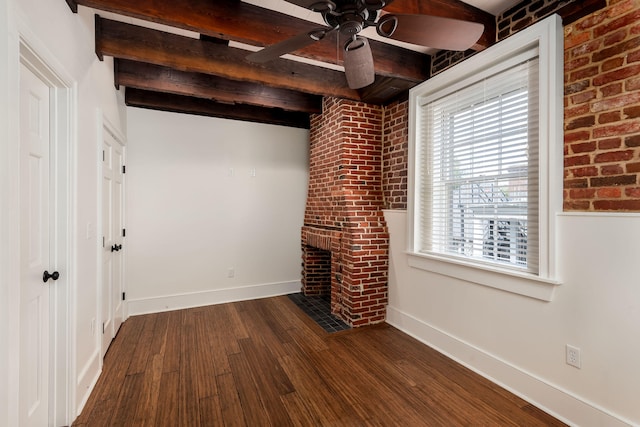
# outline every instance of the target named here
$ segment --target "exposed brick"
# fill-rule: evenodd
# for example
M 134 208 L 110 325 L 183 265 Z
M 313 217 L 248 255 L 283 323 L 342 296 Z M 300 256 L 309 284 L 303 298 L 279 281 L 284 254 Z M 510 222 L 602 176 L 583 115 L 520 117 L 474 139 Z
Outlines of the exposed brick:
M 565 180 L 564 182 L 564 186 L 566 189 L 577 188 L 587 188 L 589 183 L 587 179 L 581 178 L 583 179 L 573 179 Z
M 636 0 L 611 0 L 610 5 L 609 14 L 610 18 L 614 18 L 634 9 L 636 6 Z
M 581 33 L 574 35 L 565 36 L 564 43 L 565 50 L 572 50 L 570 49 L 586 42 L 590 40 L 590 35 L 586 32 L 581 32 Z
M 596 98 L 597 94 L 596 90 L 588 90 L 590 91 L 586 91 L 570 96 L 570 99 L 573 104 L 578 104 L 587 102 L 592 100 Z
M 626 150 L 624 151 L 616 151 L 600 153 L 595 156 L 594 161 L 596 163 L 605 163 L 626 161 L 632 159 L 634 154 L 634 150 Z
M 563 209 L 566 211 L 586 211 L 590 210 L 591 202 L 587 200 L 569 200 L 565 198 L 563 205 Z
M 630 25 L 640 20 L 640 9 L 625 15 L 599 26 L 594 29 L 594 35 L 596 38 L 601 37 L 607 34 L 611 33 L 616 30 Z M 611 8 L 609 12 L 617 10 L 615 8 Z
M 569 169 L 574 178 L 575 177 L 589 177 L 598 176 L 599 172 L 598 173 L 598 168 L 595 166 L 588 166 L 584 167 L 581 167 Z
M 631 188 L 625 188 L 625 196 L 628 197 L 638 199 L 640 199 L 640 187 L 633 187 Z
M 613 83 L 606 86 L 603 86 L 599 88 L 600 93 L 601 93 L 603 98 L 605 98 L 621 94 L 623 91 L 623 84 L 619 82 L 617 83 Z
M 604 113 L 599 115 L 598 118 L 598 123 L 603 124 L 616 122 L 621 120 L 621 114 L 619 111 L 615 111 L 615 112 Z
M 602 42 L 599 38 L 595 40 L 592 40 L 588 42 L 576 47 L 570 51 L 570 57 L 575 58 L 585 55 L 598 51 L 602 47 Z
M 623 112 L 625 116 L 625 118 L 636 118 L 640 117 L 640 106 L 631 106 L 633 107 L 628 107 L 623 109 Z
M 583 19 L 579 22 L 574 25 L 579 30 L 587 30 L 592 28 L 600 24 L 605 21 L 607 17 L 607 13 L 604 11 L 600 11 L 602 12 L 597 12 Z M 589 34 L 587 31 L 581 34 Z
M 569 167 L 583 165 L 587 165 L 591 163 L 591 159 L 589 155 L 582 155 L 580 156 L 575 156 L 565 157 L 564 162 L 565 167 Z
M 582 117 L 572 120 L 568 123 L 567 122 L 566 129 L 568 130 L 572 130 L 580 128 L 589 127 L 593 126 L 595 123 L 595 116 L 588 116 L 586 117 Z
M 600 167 L 600 174 L 604 176 L 613 175 L 622 175 L 624 172 L 623 167 L 618 164 L 614 164 L 616 165 L 605 165 Z
M 619 175 L 621 176 L 599 177 L 595 177 L 590 179 L 590 183 L 591 187 L 603 187 L 625 185 L 634 185 L 637 183 L 637 179 L 636 175 Z
M 590 58 L 586 57 L 582 57 L 573 60 L 567 61 L 565 61 L 565 65 L 564 67 L 565 71 L 569 71 L 577 69 L 585 66 L 591 63 L 591 62 Z
M 614 199 L 619 198 L 622 196 L 622 192 L 620 188 L 616 187 L 612 187 L 608 188 L 601 188 L 596 191 L 596 198 L 610 199 Z
M 513 25 L 512 30 L 514 32 L 516 32 L 520 30 L 525 28 L 533 23 L 533 18 L 529 17 L 527 17 Z
M 620 123 L 607 126 L 600 127 L 593 130 L 593 136 L 596 138 L 601 138 L 629 134 L 640 132 L 640 123 L 634 122 L 620 122 Z
M 583 189 L 570 189 L 569 192 L 569 197 L 572 199 L 593 199 L 596 193 L 596 190 L 591 188 L 585 188 Z
M 624 65 L 624 59 L 620 57 L 617 57 L 612 59 L 604 61 L 601 66 L 601 70 L 604 72 L 612 70 L 616 68 L 618 68 Z
M 631 52 L 626 55 L 626 60 L 628 64 L 629 64 L 640 61 L 640 50 L 636 50 L 635 52 Z
M 621 147 L 622 143 L 622 139 L 620 138 L 608 138 L 610 139 L 605 139 L 598 142 L 598 149 L 603 150 L 613 149 Z
M 601 200 L 593 201 L 593 208 L 598 211 L 640 211 L 640 199 L 633 199 L 631 200 Z
M 564 115 L 565 119 L 569 119 L 569 118 L 581 116 L 585 115 L 590 112 L 590 106 L 587 104 L 583 104 L 573 108 L 565 108 L 564 113 Z
M 626 106 L 640 103 L 640 92 L 636 93 L 626 94 L 619 96 L 615 97 L 606 99 L 592 103 L 591 110 L 597 112 L 621 108 Z
M 581 141 L 586 141 L 591 139 L 591 133 L 588 131 L 581 130 L 579 131 L 569 132 L 565 132 L 564 138 L 564 142 L 567 143 L 571 143 Z
M 632 135 L 634 136 L 629 136 L 625 138 L 624 142 L 626 147 L 639 147 L 640 145 L 640 135 Z
M 640 90 L 640 77 L 634 77 L 627 79 L 625 82 L 625 90 L 631 92 L 631 91 Z
M 613 82 L 625 79 L 630 77 L 635 76 L 640 72 L 640 64 L 622 68 L 599 75 L 592 80 L 594 86 L 599 86 L 607 84 Z
M 596 150 L 597 149 L 597 145 L 595 141 L 590 141 L 588 142 L 571 144 L 571 151 L 576 154 L 579 153 L 592 152 Z
M 640 162 L 635 162 L 637 163 L 627 163 L 626 166 L 626 172 L 629 173 L 639 173 L 640 171 Z
M 590 81 L 587 79 L 565 85 L 564 93 L 567 95 L 578 93 L 583 91 L 590 86 Z
M 620 42 L 624 40 L 627 36 L 627 30 L 625 29 L 621 29 L 611 33 L 607 34 L 604 38 L 604 46 L 610 46 Z
M 556 4 L 552 3 L 541 9 L 535 12 L 535 17 L 538 19 L 542 18 L 552 13 L 557 10 L 558 6 L 557 2 Z
M 388 235 L 381 210 L 383 206 L 382 173 L 383 153 L 383 108 L 359 102 L 329 98 L 324 98 L 323 103 L 323 114 L 311 116 L 309 187 L 302 234 L 303 264 L 304 269 L 302 277 L 303 290 L 304 294 L 319 294 L 331 292 L 331 311 L 353 326 L 376 323 L 384 319 L 388 264 Z M 374 304 L 361 304 L 363 292 L 379 294 Z M 320 249 L 329 251 L 330 256 L 320 257 Z M 372 265 L 364 259 L 375 259 L 378 264 Z

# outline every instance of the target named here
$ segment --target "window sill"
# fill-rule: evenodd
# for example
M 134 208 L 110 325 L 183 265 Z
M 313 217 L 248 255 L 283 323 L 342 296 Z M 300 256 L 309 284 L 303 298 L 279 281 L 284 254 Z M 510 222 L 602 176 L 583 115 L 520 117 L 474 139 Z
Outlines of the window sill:
M 415 268 L 458 279 L 477 284 L 494 288 L 548 302 L 552 300 L 554 292 L 560 282 L 555 280 L 541 278 L 533 275 L 479 265 L 435 256 L 408 252 L 408 266 Z

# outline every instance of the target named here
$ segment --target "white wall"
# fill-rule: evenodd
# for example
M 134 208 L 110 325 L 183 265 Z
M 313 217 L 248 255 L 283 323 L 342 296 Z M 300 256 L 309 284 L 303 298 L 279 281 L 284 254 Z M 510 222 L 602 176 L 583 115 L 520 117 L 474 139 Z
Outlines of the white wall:
M 640 252 L 640 214 L 596 214 L 564 213 L 559 216 L 559 262 L 563 284 L 558 287 L 550 303 L 412 268 L 407 265 L 406 244 L 406 212 L 389 210 L 385 214 L 391 235 L 388 321 L 403 330 L 528 399 L 575 426 L 610 426 L 640 423 L 640 370 L 637 365 L 640 358 L 640 285 L 638 277 L 638 256 Z M 565 363 L 565 344 L 581 348 L 582 368 L 577 369 Z
M 300 232 L 303 220 L 308 178 L 308 130 L 132 108 L 128 108 L 128 133 L 126 186 L 127 208 L 125 249 L 127 298 L 130 315 L 294 292 L 300 289 L 301 265 Z M 234 269 L 234 278 L 229 277 L 229 269 Z
M 11 182 L 20 172 L 14 165 L 19 157 L 18 151 L 19 146 L 8 144 L 15 136 L 15 131 L 9 126 L 13 117 L 10 117 L 11 106 L 9 101 L 11 96 L 13 79 L 11 75 L 16 69 L 9 65 L 9 59 L 17 47 L 12 47 L 11 35 L 9 31 L 9 6 L 7 0 L 0 0 L 0 243 L 0 342 L 4 344 L 0 346 L 0 425 L 11 425 L 10 422 L 17 419 L 17 396 L 9 388 L 17 384 L 15 348 L 19 348 L 19 338 L 15 332 L 15 328 L 9 327 L 12 321 L 19 318 L 19 312 L 15 309 L 19 289 L 16 284 L 19 279 L 19 265 L 16 260 L 15 253 L 8 245 L 19 240 L 19 235 L 14 228 L 19 222 L 18 210 L 12 207 L 16 205 L 18 200 L 17 184 Z
M 113 61 L 99 62 L 94 52 L 94 26 L 93 13 L 81 6 L 79 14 L 72 14 L 64 0 L 0 0 L 0 128 L 2 132 L 2 173 L 0 177 L 0 205 L 3 210 L 1 236 L 3 248 L 0 254 L 1 287 L 0 348 L 0 425 L 17 425 L 17 373 L 19 366 L 19 264 L 19 217 L 15 214 L 19 192 L 18 171 L 17 167 L 19 150 L 18 116 L 19 60 L 19 41 L 22 36 L 55 72 L 69 79 L 73 90 L 75 110 L 71 112 L 73 123 L 71 147 L 75 161 L 70 172 L 75 184 L 73 191 L 74 202 L 68 219 L 71 225 L 71 244 L 75 247 L 68 264 L 60 267 L 70 281 L 69 305 L 68 309 L 70 350 L 69 356 L 70 380 L 69 422 L 73 420 L 100 371 L 99 348 L 98 337 L 91 332 L 91 321 L 98 318 L 98 280 L 97 276 L 98 238 L 95 233 L 87 233 L 87 228 L 96 229 L 98 214 L 98 138 L 102 114 L 122 132 L 126 134 L 125 109 L 121 94 L 115 91 L 113 84 Z

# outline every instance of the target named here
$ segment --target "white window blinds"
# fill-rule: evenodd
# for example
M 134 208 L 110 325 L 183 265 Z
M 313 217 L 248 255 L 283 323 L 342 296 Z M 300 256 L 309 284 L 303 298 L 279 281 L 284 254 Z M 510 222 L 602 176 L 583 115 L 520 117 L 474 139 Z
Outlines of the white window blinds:
M 416 152 L 420 173 L 417 179 L 419 232 L 417 236 L 417 251 L 451 257 L 459 257 L 476 262 L 493 264 L 538 274 L 538 61 L 536 52 L 528 52 L 507 63 L 495 67 L 484 75 L 424 98 L 419 107 L 419 138 Z

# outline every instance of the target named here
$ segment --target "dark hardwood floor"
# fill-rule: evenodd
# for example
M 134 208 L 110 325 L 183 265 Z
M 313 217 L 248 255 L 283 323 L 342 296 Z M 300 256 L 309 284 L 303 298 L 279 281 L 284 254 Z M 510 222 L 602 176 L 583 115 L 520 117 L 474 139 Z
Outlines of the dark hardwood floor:
M 83 411 L 73 425 L 85 427 L 124 425 L 141 426 L 415 426 L 550 426 L 563 424 L 533 406 L 387 324 L 328 334 L 312 321 L 286 297 L 272 298 L 132 317 L 124 323 L 106 356 L 102 374 Z

